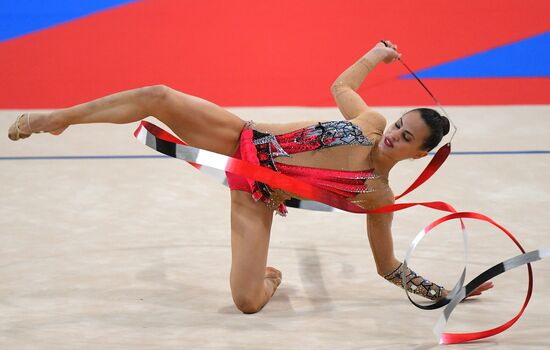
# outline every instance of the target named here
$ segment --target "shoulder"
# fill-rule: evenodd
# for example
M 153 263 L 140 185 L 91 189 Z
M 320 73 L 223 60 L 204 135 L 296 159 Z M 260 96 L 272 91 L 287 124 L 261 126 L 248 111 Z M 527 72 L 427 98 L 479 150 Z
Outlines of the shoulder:
M 376 186 L 375 191 L 358 195 L 353 201 L 356 204 L 368 210 L 370 210 L 390 205 L 395 203 L 394 192 L 386 185 L 384 186 Z
M 380 113 L 372 109 L 367 109 L 369 110 L 365 111 L 352 120 L 356 124 L 367 130 L 372 131 L 383 133 L 386 126 L 387 122 L 386 118 Z

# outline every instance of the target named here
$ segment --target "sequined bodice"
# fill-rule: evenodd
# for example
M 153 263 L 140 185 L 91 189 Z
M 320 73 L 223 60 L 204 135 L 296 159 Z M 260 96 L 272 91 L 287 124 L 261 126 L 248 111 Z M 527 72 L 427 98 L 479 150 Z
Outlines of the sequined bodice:
M 371 146 L 372 142 L 364 135 L 358 126 L 348 121 L 330 121 L 320 123 L 279 135 L 274 135 L 253 130 L 253 136 L 252 141 L 257 150 L 257 158 L 260 164 L 287 175 L 298 178 L 347 197 L 352 197 L 359 193 L 371 192 L 372 190 L 365 185 L 365 181 L 378 178 L 372 169 L 359 171 L 336 170 L 278 163 L 273 160 L 277 157 L 288 157 L 293 154 L 344 145 L 358 145 Z M 260 191 L 266 198 L 270 196 L 271 190 L 265 184 L 257 183 Z
M 267 135 L 272 137 L 269 141 L 274 147 L 273 157 L 284 156 L 292 154 L 343 145 L 358 145 L 371 146 L 372 142 L 364 135 L 358 126 L 348 121 L 330 121 L 323 122 L 280 135 Z M 257 144 L 267 141 L 260 138 L 254 142 Z

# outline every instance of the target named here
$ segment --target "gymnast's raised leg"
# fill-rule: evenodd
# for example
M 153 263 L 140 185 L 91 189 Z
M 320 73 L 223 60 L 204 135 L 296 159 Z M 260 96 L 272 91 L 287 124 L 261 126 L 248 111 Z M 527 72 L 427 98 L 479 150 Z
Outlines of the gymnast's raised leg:
M 149 116 L 154 116 L 168 126 L 183 140 L 192 146 L 231 156 L 238 146 L 240 135 L 245 123 L 242 119 L 217 105 L 197 97 L 182 93 L 162 85 L 157 85 L 118 93 L 72 107 L 47 113 L 30 113 L 18 118 L 8 131 L 8 136 L 13 140 L 27 137 L 34 132 L 44 131 L 59 134 L 71 125 L 89 123 L 114 123 L 121 124 L 135 122 Z M 241 191 L 231 191 L 232 264 L 230 282 L 233 298 L 237 307 L 244 313 L 253 313 L 259 311 L 269 300 L 282 280 L 279 271 L 266 265 L 273 211 L 263 203 L 254 201 L 249 193 Z
M 235 115 L 215 104 L 200 98 L 183 93 L 162 85 L 157 85 L 117 93 L 69 108 L 56 110 L 50 113 L 37 113 L 25 114 L 10 127 L 8 135 L 12 140 L 17 138 L 16 131 L 18 127 L 22 138 L 34 132 L 44 131 L 58 134 L 71 125 L 89 123 L 109 123 L 124 124 L 138 121 L 148 116 L 154 116 L 173 130 L 179 137 L 192 146 L 227 155 L 232 155 L 237 146 L 240 134 L 245 122 Z

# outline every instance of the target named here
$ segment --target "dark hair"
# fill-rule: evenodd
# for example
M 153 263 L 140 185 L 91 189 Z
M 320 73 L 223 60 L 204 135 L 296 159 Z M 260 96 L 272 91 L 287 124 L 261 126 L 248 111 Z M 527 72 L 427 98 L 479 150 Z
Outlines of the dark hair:
M 429 108 L 417 108 L 407 112 L 418 112 L 426 124 L 430 129 L 431 132 L 424 142 L 423 149 L 427 151 L 431 151 L 435 147 L 437 146 L 443 137 L 449 132 L 450 126 L 449 120 L 444 116 L 440 115 L 437 111 Z

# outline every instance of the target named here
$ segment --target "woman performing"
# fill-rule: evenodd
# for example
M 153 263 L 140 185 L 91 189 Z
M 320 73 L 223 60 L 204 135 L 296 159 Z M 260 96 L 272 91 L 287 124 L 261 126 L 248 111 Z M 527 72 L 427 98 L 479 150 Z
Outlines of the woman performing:
M 270 124 L 246 122 L 224 109 L 203 99 L 179 92 L 165 86 L 151 86 L 118 93 L 69 108 L 46 113 L 26 113 L 18 117 L 9 130 L 9 139 L 16 140 L 28 137 L 33 133 L 44 132 L 59 135 L 70 125 L 89 123 L 130 123 L 154 115 L 190 146 L 249 161 L 310 183 L 343 196 L 366 209 L 372 209 L 392 204 L 395 198 L 388 184 L 388 174 L 396 163 L 405 159 L 416 159 L 426 156 L 449 131 L 449 120 L 432 109 L 422 108 L 409 111 L 387 128 L 384 116 L 370 108 L 356 92 L 366 77 L 380 62 L 391 63 L 400 57 L 396 46 L 388 41 L 378 44 L 339 76 L 330 89 L 345 120 L 325 122 L 307 121 L 283 124 Z M 230 279 L 232 297 L 238 309 L 245 313 L 257 313 L 270 299 L 281 282 L 281 272 L 271 267 L 266 267 L 271 227 L 274 212 L 285 214 L 284 200 L 297 196 L 253 180 L 229 175 L 228 180 L 231 191 L 231 238 L 232 260 Z M 366 215 L 368 235 L 378 274 L 401 288 L 401 262 L 394 256 L 391 228 L 393 213 Z M 406 283 L 408 291 L 436 301 L 447 295 L 448 291 L 407 268 Z M 493 286 L 488 281 L 469 295 L 477 295 Z

